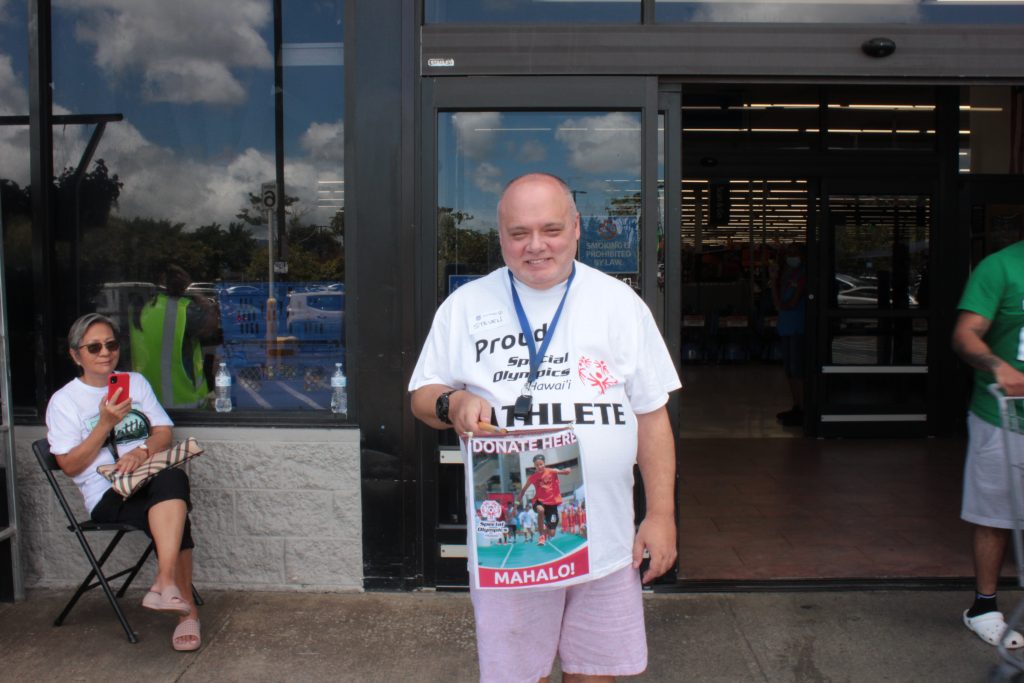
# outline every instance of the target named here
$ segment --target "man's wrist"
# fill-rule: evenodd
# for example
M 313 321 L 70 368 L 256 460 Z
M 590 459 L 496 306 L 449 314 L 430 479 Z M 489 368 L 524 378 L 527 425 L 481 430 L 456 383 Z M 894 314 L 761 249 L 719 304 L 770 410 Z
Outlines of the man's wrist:
M 440 394 L 436 400 L 435 405 L 435 417 L 440 421 L 447 425 L 454 424 L 450 418 L 450 397 L 460 389 L 450 389 Z
M 1009 365 L 1003 359 L 991 352 L 988 352 L 983 354 L 979 354 L 978 359 L 979 363 L 986 369 L 994 374 L 1005 365 Z

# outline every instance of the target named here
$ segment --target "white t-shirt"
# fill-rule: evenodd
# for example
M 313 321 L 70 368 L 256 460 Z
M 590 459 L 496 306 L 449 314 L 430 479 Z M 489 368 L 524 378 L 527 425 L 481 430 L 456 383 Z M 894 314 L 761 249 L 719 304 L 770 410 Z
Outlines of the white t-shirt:
M 76 378 L 54 393 L 48 404 L 46 414 L 47 436 L 51 452 L 57 455 L 65 455 L 87 438 L 98 423 L 100 403 L 107 393 L 107 387 L 93 387 Z M 114 459 L 108 448 L 102 447 L 93 462 L 73 478 L 83 496 L 86 510 L 91 511 L 111 485 L 107 480 L 96 472 L 97 466 L 114 463 Z M 133 408 L 140 411 L 149 419 L 151 427 L 162 426 L 174 426 L 172 421 L 159 403 L 150 385 L 142 374 L 130 372 L 130 394 Z M 137 438 L 137 423 L 143 422 L 129 414 L 115 429 L 116 438 L 119 455 L 129 452 L 144 442 L 145 438 Z
M 537 518 L 536 512 L 532 509 L 523 510 L 519 515 L 519 525 L 525 529 L 531 530 L 536 528 Z
M 660 333 L 647 306 L 626 284 L 576 261 L 576 274 L 533 388 L 532 412 L 528 421 L 514 422 L 511 412 L 529 373 L 529 352 L 513 305 L 507 267 L 458 288 L 439 308 L 409 384 L 410 392 L 431 383 L 466 389 L 488 400 L 494 409 L 495 424 L 511 427 L 554 427 L 573 422 L 585 462 L 588 533 L 592 579 L 609 574 L 631 563 L 634 533 L 633 472 L 637 450 L 637 415 L 655 411 L 668 401 L 668 393 L 682 386 Z M 566 289 L 564 283 L 545 290 L 534 290 L 517 281 L 516 288 L 539 346 Z

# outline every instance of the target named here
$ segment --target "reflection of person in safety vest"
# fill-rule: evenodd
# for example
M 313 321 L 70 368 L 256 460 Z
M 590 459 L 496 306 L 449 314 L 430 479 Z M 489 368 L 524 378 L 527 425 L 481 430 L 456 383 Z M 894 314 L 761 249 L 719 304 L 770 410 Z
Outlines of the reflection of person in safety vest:
M 131 322 L 131 356 L 133 369 L 146 377 L 164 406 L 170 408 L 198 408 L 205 404 L 209 388 L 203 370 L 203 357 L 199 336 L 208 334 L 208 328 L 216 323 L 215 313 L 208 302 L 199 302 L 185 295 L 185 290 L 191 279 L 184 270 L 174 264 L 167 266 L 163 278 L 167 293 L 158 292 L 139 310 L 134 311 Z

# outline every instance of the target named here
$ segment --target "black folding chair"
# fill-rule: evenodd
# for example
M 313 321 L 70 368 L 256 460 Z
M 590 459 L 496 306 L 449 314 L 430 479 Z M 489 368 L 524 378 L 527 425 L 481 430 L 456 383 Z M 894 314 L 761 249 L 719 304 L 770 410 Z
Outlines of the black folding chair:
M 130 626 L 118 601 L 125 593 L 155 547 L 151 540 L 135 564 L 114 574 L 107 575 L 103 574 L 103 565 L 116 548 L 125 534 L 134 531 L 142 531 L 138 527 L 124 523 L 99 523 L 89 520 L 78 521 L 73 512 L 54 474 L 60 468 L 49 448 L 47 438 L 33 442 L 33 451 L 69 523 L 67 529 L 75 534 L 92 568 L 87 576 L 55 621 L 53 626 L 60 626 L 83 594 L 97 587 L 101 587 L 115 612 L 130 642 L 134 644 L 138 642 L 137 636 Z M 95 531 L 112 531 L 116 533 L 98 559 L 84 534 Z M 115 595 L 109 583 L 123 576 L 127 577 Z M 195 604 L 201 605 L 202 601 L 193 585 L 192 592 Z

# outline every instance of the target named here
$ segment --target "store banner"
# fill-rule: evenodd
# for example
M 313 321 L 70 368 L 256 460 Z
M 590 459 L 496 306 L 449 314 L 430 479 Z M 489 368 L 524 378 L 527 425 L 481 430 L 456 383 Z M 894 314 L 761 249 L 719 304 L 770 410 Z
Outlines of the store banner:
M 585 489 L 585 464 L 575 432 L 570 426 L 562 429 L 526 430 L 466 435 L 461 441 L 466 473 L 469 531 L 468 548 L 471 553 L 474 585 L 482 589 L 510 589 L 581 583 L 589 577 L 589 545 L 587 535 Z
M 601 271 L 610 274 L 630 274 L 639 272 L 639 233 L 637 216 L 581 216 L 580 261 Z

